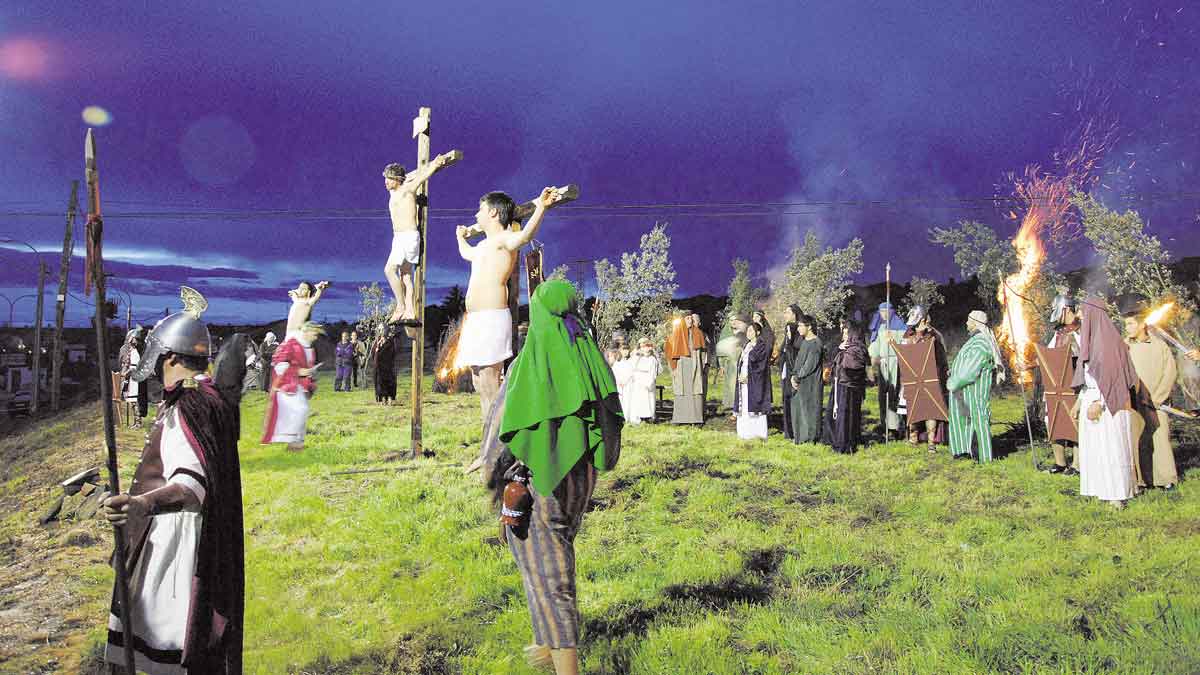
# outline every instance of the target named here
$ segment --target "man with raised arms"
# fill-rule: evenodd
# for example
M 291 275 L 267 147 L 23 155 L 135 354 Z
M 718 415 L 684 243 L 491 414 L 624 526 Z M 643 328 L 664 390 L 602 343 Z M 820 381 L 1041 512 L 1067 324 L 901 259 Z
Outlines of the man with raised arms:
M 413 268 L 420 262 L 421 242 L 417 219 L 417 191 L 426 180 L 448 163 L 449 154 L 442 154 L 408 175 L 401 164 L 393 163 L 384 168 L 385 187 L 390 192 L 389 209 L 393 235 L 390 254 L 385 264 L 385 276 L 395 297 L 395 308 L 388 322 L 413 327 L 421 325 L 416 318 L 415 293 L 413 278 Z
M 535 237 L 548 208 L 561 198 L 561 193 L 547 186 L 534 201 L 535 208 L 525 227 L 519 231 L 511 231 L 516 206 L 513 200 L 504 192 L 490 192 L 481 198 L 476 216 L 476 224 L 471 227 L 459 226 L 456 230 L 459 254 L 472 265 L 466 298 L 466 310 L 455 362 L 456 367 L 470 367 L 474 387 L 480 394 L 482 414 L 485 418 L 499 390 L 503 363 L 512 355 L 512 319 L 509 307 L 508 280 L 516 265 L 518 251 Z M 478 244 L 472 247 L 466 240 L 475 230 L 480 230 L 487 236 Z

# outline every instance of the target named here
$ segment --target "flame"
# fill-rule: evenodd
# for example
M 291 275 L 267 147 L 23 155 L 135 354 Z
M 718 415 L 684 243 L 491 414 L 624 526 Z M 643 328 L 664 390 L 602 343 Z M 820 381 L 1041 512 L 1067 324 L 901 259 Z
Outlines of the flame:
M 1004 279 L 996 294 L 1004 313 L 1000 324 L 998 340 L 1007 353 L 1017 381 L 1024 385 L 1032 383 L 1033 376 L 1030 364 L 1036 362 L 1032 338 L 1033 326 L 1022 296 L 1028 297 L 1031 287 L 1039 276 L 1046 254 L 1043 236 L 1058 237 L 1069 225 L 1065 217 L 1070 207 L 1072 190 L 1077 181 L 1077 176 L 1072 174 L 1062 178 L 1040 173 L 1037 167 L 1029 167 L 1023 178 L 1016 181 L 1015 190 L 1017 195 L 1027 206 L 1021 225 L 1011 244 L 1017 251 L 1018 270 Z
M 1147 316 L 1145 323 L 1151 325 L 1157 325 L 1169 312 L 1173 308 L 1175 304 L 1174 302 L 1168 302 L 1154 310 Z
M 444 357 L 438 365 L 436 373 L 436 377 L 438 381 L 448 386 L 451 392 L 457 391 L 457 386 L 458 378 L 465 372 L 469 370 L 469 367 L 460 367 L 456 366 L 458 339 L 458 335 L 455 333 Z

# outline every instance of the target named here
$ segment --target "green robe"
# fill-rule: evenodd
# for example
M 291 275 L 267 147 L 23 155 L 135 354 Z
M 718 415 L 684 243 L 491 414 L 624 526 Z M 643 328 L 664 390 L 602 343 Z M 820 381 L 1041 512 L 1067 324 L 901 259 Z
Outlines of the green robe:
M 541 495 L 551 494 L 582 457 L 599 471 L 611 470 L 619 459 L 621 410 L 614 377 L 603 355 L 577 315 L 575 288 L 566 281 L 550 280 L 540 284 L 531 300 L 529 330 L 524 347 L 513 362 L 508 375 L 499 435 L 515 457 L 529 467 L 533 486 Z
M 793 439 L 796 444 L 816 442 L 820 439 L 822 430 L 821 419 L 823 405 L 822 358 L 822 344 L 819 339 L 804 339 L 800 344 L 792 364 L 789 364 L 789 375 L 799 378 L 799 386 L 793 391 L 790 401 L 792 425 L 794 435 Z
M 958 456 L 971 453 L 972 439 L 977 442 L 977 457 L 980 462 L 990 462 L 992 458 L 990 419 L 990 394 L 996 365 L 990 340 L 977 331 L 963 346 L 951 364 L 947 386 L 950 393 L 949 418 L 949 442 L 952 454 Z
M 878 400 L 881 413 L 879 418 L 884 419 L 882 412 L 887 407 L 886 428 L 891 431 L 901 430 L 900 417 L 897 411 L 900 396 L 899 379 L 899 362 L 894 348 L 888 343 L 889 339 L 897 343 L 903 343 L 904 332 L 899 330 L 890 330 L 885 327 L 880 327 L 876 338 L 869 346 L 868 353 L 872 361 L 879 360 L 876 385 L 878 389 Z

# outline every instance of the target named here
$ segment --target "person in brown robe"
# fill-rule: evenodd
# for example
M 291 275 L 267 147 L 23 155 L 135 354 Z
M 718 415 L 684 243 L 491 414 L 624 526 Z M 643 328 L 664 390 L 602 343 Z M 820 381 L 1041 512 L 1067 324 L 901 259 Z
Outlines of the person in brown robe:
M 690 314 L 674 319 L 671 333 L 665 345 L 665 354 L 671 368 L 674 397 L 672 423 L 679 424 L 704 424 L 704 388 L 702 380 L 707 361 L 706 339 Z
M 910 312 L 906 322 L 907 327 L 903 339 L 903 344 L 933 342 L 937 376 L 944 401 L 949 401 L 949 395 L 946 386 L 949 370 L 944 339 L 941 333 L 932 327 L 931 318 L 928 311 L 924 306 L 917 305 Z M 917 446 L 923 441 L 927 443 L 929 454 L 937 454 L 936 445 L 947 443 L 947 430 L 948 422 L 943 420 L 929 419 L 915 422 L 908 422 L 908 440 L 911 445 Z
M 1173 489 L 1178 482 L 1178 474 L 1173 450 L 1170 440 L 1168 415 L 1156 407 L 1168 402 L 1176 381 L 1177 370 L 1175 357 L 1166 342 L 1150 332 L 1140 312 L 1125 313 L 1124 321 L 1129 351 L 1135 370 L 1155 408 L 1142 405 L 1132 417 L 1131 425 L 1137 481 L 1140 488 L 1152 486 Z M 1147 415 L 1157 418 L 1157 429 L 1147 430 Z

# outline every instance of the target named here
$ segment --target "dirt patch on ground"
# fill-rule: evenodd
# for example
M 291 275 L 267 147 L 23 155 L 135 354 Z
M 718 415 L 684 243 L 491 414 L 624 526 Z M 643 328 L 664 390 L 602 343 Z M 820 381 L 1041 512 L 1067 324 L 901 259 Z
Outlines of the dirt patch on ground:
M 388 673 L 398 675 L 447 675 L 458 672 L 450 663 L 453 658 L 467 654 L 469 650 L 462 644 L 448 641 L 441 636 L 419 635 L 402 636 L 389 650 L 376 651 L 339 661 L 322 658 L 295 671 L 299 675 L 372 675 L 378 673 Z
M 99 597 L 95 582 L 83 575 L 105 568 L 112 551 L 112 531 L 97 515 L 80 522 L 40 524 L 39 519 L 49 503 L 63 493 L 58 483 L 81 470 L 104 464 L 100 407 L 91 404 L 64 411 L 56 418 L 23 425 L 0 441 L 0 512 L 9 514 L 0 524 L 0 588 L 5 589 L 0 607 L 0 661 L 15 672 L 79 672 L 87 634 L 106 622 L 105 601 Z M 142 445 L 141 432 L 121 427 L 118 436 L 123 481 L 127 481 Z

